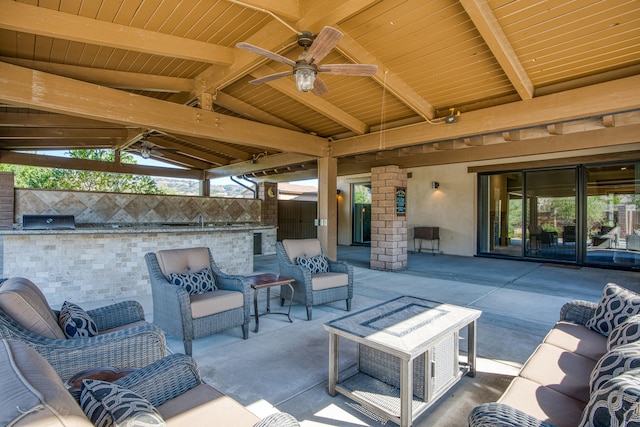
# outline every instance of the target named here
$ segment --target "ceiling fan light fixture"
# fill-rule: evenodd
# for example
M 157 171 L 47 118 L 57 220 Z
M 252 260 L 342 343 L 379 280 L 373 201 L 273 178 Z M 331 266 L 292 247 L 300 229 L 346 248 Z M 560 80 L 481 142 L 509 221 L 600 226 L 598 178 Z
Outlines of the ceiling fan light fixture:
M 316 71 L 314 67 L 308 66 L 310 67 L 298 67 L 295 71 L 295 80 L 298 91 L 307 92 L 313 89 L 316 76 Z
M 145 159 L 149 159 L 150 157 L 150 149 L 147 147 L 145 146 L 140 149 L 140 153 L 141 157 Z

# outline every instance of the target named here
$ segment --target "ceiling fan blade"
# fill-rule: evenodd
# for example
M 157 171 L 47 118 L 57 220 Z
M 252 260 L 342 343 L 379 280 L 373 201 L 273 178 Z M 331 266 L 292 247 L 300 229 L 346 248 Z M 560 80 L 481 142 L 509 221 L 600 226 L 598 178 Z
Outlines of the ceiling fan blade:
M 311 64 L 320 62 L 336 45 L 343 36 L 342 32 L 334 28 L 327 26 L 325 26 L 316 37 L 312 44 L 309 48 L 307 52 L 306 60 Z
M 248 43 L 242 42 L 236 44 L 236 47 L 261 55 L 273 60 L 292 66 L 296 65 L 295 61 L 280 55 L 259 47 L 250 44 Z
M 326 64 L 319 67 L 318 72 L 337 75 L 360 76 L 370 76 L 376 74 L 378 69 L 377 65 L 367 64 Z
M 285 71 L 287 72 L 283 72 L 277 73 L 263 77 L 249 81 L 250 84 L 260 84 L 274 80 L 283 77 L 290 75 L 292 75 L 293 71 Z
M 314 82 L 314 86 L 312 90 L 312 93 L 317 96 L 325 95 L 328 91 L 328 89 L 324 82 L 317 76 Z

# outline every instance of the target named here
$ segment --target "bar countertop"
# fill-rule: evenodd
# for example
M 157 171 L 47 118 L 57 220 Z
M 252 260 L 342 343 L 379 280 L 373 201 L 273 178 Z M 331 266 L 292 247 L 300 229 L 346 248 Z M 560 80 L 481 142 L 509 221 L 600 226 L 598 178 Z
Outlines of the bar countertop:
M 89 225 L 77 224 L 75 229 L 59 229 L 55 230 L 37 229 L 23 230 L 19 225 L 11 229 L 0 229 L 0 236 L 18 236 L 41 235 L 95 235 L 118 234 L 150 234 L 207 233 L 221 233 L 255 231 L 273 229 L 273 225 L 247 224 L 232 224 L 228 225 L 214 224 L 206 224 L 202 225 L 187 223 L 170 224 L 133 225 Z

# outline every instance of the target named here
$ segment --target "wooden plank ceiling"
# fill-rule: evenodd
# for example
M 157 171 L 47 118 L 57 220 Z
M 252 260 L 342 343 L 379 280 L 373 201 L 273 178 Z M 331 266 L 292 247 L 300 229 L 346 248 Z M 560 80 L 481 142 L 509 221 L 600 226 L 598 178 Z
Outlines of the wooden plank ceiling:
M 52 149 L 109 148 L 138 154 L 145 145 L 151 157 L 178 168 L 126 168 L 145 174 L 198 178 L 243 175 L 275 181 L 314 177 L 316 158 L 337 156 L 339 174 L 366 172 L 375 165 L 396 164 L 405 167 L 485 159 L 640 142 L 640 6 L 637 0 L 331 0 L 119 0 L 0 0 L 0 162 L 113 170 L 120 166 L 56 160 L 37 154 Z M 298 31 L 318 32 L 328 25 L 345 34 L 320 64 L 351 63 L 376 64 L 379 72 L 370 78 L 321 74 L 329 92 L 322 96 L 296 91 L 292 75 L 257 86 L 248 82 L 292 67 L 235 47 L 238 42 L 247 42 L 295 60 L 303 49 L 296 44 Z M 460 113 L 455 123 L 444 123 L 451 113 Z

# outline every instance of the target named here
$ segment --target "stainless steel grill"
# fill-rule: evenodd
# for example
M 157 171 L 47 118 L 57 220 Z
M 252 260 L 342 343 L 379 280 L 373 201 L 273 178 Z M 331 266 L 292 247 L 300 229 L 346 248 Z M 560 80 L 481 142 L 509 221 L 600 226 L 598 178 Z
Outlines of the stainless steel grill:
M 23 215 L 22 230 L 59 230 L 68 229 L 72 230 L 75 229 L 75 217 L 72 215 Z

